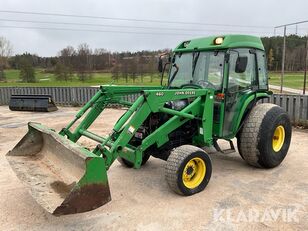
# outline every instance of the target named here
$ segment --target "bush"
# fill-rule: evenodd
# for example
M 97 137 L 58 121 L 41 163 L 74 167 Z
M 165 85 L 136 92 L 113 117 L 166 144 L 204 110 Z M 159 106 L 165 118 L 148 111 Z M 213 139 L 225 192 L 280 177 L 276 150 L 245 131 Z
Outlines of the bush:
M 22 82 L 36 82 L 35 76 L 35 72 L 32 63 L 29 59 L 25 58 L 23 58 L 20 63 L 20 77 Z
M 92 74 L 91 72 L 83 71 L 78 71 L 77 73 L 79 80 L 83 82 L 87 80 L 90 80 L 92 78 Z
M 3 69 L 2 70 L 0 66 L 0 82 L 5 82 L 6 81 L 6 77 L 5 73 Z
M 55 67 L 54 72 L 55 75 L 57 80 L 62 80 L 67 81 L 72 79 L 72 72 L 70 67 L 66 66 L 65 65 L 61 63 L 57 63 Z

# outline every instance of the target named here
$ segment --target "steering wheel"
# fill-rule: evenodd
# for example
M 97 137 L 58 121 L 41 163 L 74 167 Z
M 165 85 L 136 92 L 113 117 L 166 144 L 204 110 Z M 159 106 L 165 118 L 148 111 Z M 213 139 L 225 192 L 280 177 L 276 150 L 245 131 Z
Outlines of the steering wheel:
M 202 89 L 202 86 L 198 85 L 199 84 L 190 83 L 188 84 L 184 84 L 179 87 L 182 89 L 189 88 L 198 89 Z
M 213 84 L 207 81 L 203 80 L 198 80 L 197 83 L 197 85 L 201 86 L 203 88 L 211 88 L 216 89 L 216 86 Z

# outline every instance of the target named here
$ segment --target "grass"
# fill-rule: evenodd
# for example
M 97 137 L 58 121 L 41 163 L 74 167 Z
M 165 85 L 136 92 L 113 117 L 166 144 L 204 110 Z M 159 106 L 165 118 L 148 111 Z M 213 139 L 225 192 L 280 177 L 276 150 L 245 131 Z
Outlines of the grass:
M 304 74 L 303 72 L 295 72 L 293 73 L 285 73 L 283 86 L 286 87 L 303 90 Z M 269 75 L 270 79 L 269 80 L 269 84 L 273 85 L 280 86 L 280 79 L 281 73 L 274 72 L 270 72 Z M 307 80 L 307 84 L 308 86 L 308 82 Z M 307 87 L 306 89 L 308 89 Z
M 93 73 L 92 78 L 83 82 L 79 80 L 77 75 L 73 76 L 72 80 L 68 81 L 58 81 L 53 73 L 48 73 L 41 69 L 35 69 L 36 83 L 26 83 L 20 82 L 19 74 L 19 70 L 10 69 L 5 71 L 6 77 L 6 82 L 0 82 L 0 86 L 39 86 L 43 87 L 52 86 L 96 86 L 106 84 L 132 85 L 159 85 L 160 81 L 160 75 L 153 75 L 152 82 L 151 81 L 151 76 L 147 75 L 143 77 L 143 83 L 140 77 L 137 78 L 134 83 L 133 79 L 128 77 L 128 81 L 120 77 L 118 81 L 113 80 L 111 73 Z
M 159 85 L 160 81 L 160 74 L 153 75 L 153 81 L 151 82 L 151 76 L 143 76 L 143 82 L 141 82 L 141 78 L 139 77 L 134 81 L 129 77 L 127 84 L 124 78 L 121 78 L 117 81 L 113 81 L 111 73 L 93 73 L 92 78 L 83 82 L 80 81 L 76 75 L 74 75 L 72 81 L 57 81 L 54 74 L 45 72 L 43 69 L 35 69 L 37 83 L 24 83 L 20 82 L 19 77 L 19 70 L 10 69 L 5 71 L 6 74 L 7 82 L 0 82 L 0 86 L 63 86 L 94 86 L 106 84 L 132 85 Z M 302 89 L 303 85 L 303 73 L 299 72 L 294 72 L 290 73 L 285 73 L 284 83 L 284 87 L 287 87 L 297 89 Z M 280 73 L 274 72 L 269 72 L 269 84 L 274 85 L 280 86 Z M 166 75 L 165 78 L 166 81 Z

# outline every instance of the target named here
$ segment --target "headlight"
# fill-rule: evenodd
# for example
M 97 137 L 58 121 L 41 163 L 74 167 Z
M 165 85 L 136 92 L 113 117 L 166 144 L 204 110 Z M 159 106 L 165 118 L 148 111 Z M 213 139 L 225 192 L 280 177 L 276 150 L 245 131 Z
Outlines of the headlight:
M 223 37 L 217 37 L 216 39 L 215 37 L 214 44 L 215 45 L 221 45 L 223 43 L 224 39 Z

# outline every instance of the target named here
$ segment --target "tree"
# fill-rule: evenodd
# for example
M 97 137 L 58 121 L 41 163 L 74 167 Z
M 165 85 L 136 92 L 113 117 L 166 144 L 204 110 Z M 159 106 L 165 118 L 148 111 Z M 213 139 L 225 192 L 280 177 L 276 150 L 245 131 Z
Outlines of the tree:
M 60 62 L 58 62 L 55 66 L 54 72 L 57 80 L 62 80 L 67 81 L 72 79 L 72 75 L 71 70 L 72 69 L 70 65 L 65 65 Z
M 130 68 L 129 69 L 130 77 L 133 81 L 134 84 L 138 76 L 138 67 L 137 60 L 138 59 L 134 58 L 130 60 L 130 66 L 129 66 Z
M 92 63 L 92 59 L 91 54 L 92 56 L 92 50 L 90 49 L 88 44 L 84 43 L 78 46 L 77 57 L 77 70 L 78 76 L 81 81 L 84 81 L 91 78 Z
M 76 53 L 75 49 L 71 46 L 67 46 L 67 47 L 61 50 L 58 54 L 59 56 L 58 61 L 54 67 L 54 71 L 57 80 L 62 80 L 67 81 L 72 79 L 73 73 L 73 64 L 74 60 L 73 60 L 76 55 Z
M 21 56 L 20 65 L 20 77 L 23 83 L 24 82 L 35 82 L 35 73 L 32 62 L 31 61 L 25 54 L 22 58 Z
M 268 66 L 269 70 L 273 70 L 273 63 L 275 59 L 274 60 L 273 50 L 271 47 L 268 54 Z
M 124 78 L 126 83 L 128 83 L 129 69 L 129 59 L 128 57 L 124 57 L 121 61 L 122 62 L 121 69 L 121 73 L 123 78 Z
M 67 46 L 66 48 L 62 49 L 59 53 L 59 61 L 64 65 L 68 67 L 70 67 L 70 71 L 71 73 L 73 72 L 72 67 L 73 69 L 73 64 L 74 60 L 73 60 L 76 55 L 76 53 L 75 49 L 71 46 Z
M 119 72 L 120 72 L 120 68 L 118 64 L 115 64 L 111 70 L 112 74 L 112 79 L 117 82 L 118 82 L 118 81 L 120 77 Z
M 4 70 L 8 65 L 8 59 L 12 54 L 12 46 L 10 42 L 6 38 L 2 37 L 0 37 L 0 81 L 4 81 L 6 80 Z
M 74 55 L 76 55 L 76 51 L 75 51 L 74 47 L 70 46 L 66 46 L 68 47 L 62 49 L 59 53 L 59 57 L 61 57 L 62 61 L 66 64 L 71 64 L 72 62 L 71 57 Z
M 157 74 L 158 70 L 157 72 L 157 63 L 158 63 L 155 57 L 152 57 L 149 62 L 149 68 L 148 68 L 150 75 L 150 82 L 153 82 L 154 75 Z
M 102 70 L 107 69 L 111 67 L 111 56 L 110 51 L 109 53 L 106 49 L 100 48 L 94 50 L 93 59 L 93 66 L 95 70 Z

